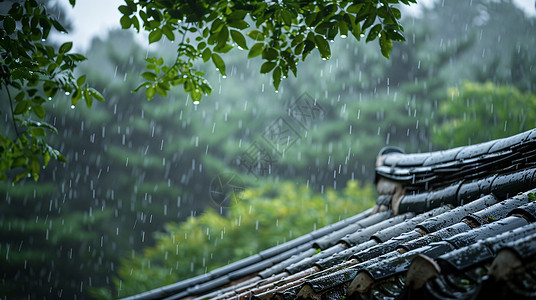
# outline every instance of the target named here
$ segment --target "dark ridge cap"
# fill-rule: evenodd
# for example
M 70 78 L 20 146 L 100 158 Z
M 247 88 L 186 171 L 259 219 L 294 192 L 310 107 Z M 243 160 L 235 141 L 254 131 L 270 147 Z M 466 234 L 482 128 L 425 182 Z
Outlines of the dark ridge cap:
M 342 268 L 335 267 L 328 269 L 316 274 L 305 280 L 304 284 L 310 284 L 316 292 L 320 292 L 351 281 L 355 277 L 357 273 L 361 271 L 369 265 L 370 265 L 380 260 L 376 259 L 368 262 L 364 262 L 346 267 Z M 393 257 L 399 255 L 398 251 L 395 253 L 393 252 L 388 255 L 384 255 L 383 258 Z
M 311 247 L 310 248 L 300 253 L 298 253 L 292 256 L 287 259 L 282 261 L 267 269 L 260 272 L 259 271 L 259 276 L 263 278 L 268 278 L 273 275 L 278 274 L 284 271 L 287 267 L 308 257 L 315 254 L 317 250 Z
M 344 243 L 350 247 L 367 241 L 377 232 L 391 227 L 400 223 L 415 216 L 415 214 L 410 212 L 391 217 L 387 219 L 377 223 L 369 226 L 365 228 L 362 228 L 355 232 L 344 236 L 338 241 Z
M 536 141 L 536 129 L 532 129 L 534 130 L 531 130 L 529 135 L 524 141 L 524 142 L 535 141 Z
M 285 252 L 296 247 L 300 246 L 304 244 L 308 244 L 312 245 L 310 242 L 314 239 L 312 235 L 310 234 L 303 235 L 292 240 L 273 247 L 267 249 L 259 252 L 258 255 L 263 259 L 267 259 Z
M 319 252 L 313 255 L 291 265 L 286 268 L 285 267 L 285 271 L 291 274 L 294 274 L 309 268 L 311 267 L 319 260 L 328 257 L 347 248 L 342 245 L 338 244 Z
M 497 143 L 490 148 L 489 152 L 495 152 L 507 149 L 517 144 L 519 144 L 527 140 L 531 134 L 532 134 L 536 133 L 536 130 L 532 130 L 524 132 L 512 136 L 497 140 Z
M 176 300 L 185 298 L 189 296 L 189 293 L 186 291 L 184 291 L 177 294 L 172 295 L 165 298 L 159 298 L 157 299 L 168 300 Z
M 510 197 L 520 192 L 524 192 L 535 187 L 536 185 L 536 178 L 535 176 L 536 172 L 536 168 L 530 168 L 528 169 L 523 169 L 516 172 L 505 174 L 498 175 L 492 183 L 491 192 L 499 197 Z
M 520 194 L 511 198 L 504 200 L 486 208 L 474 213 L 468 215 L 462 220 L 468 220 L 477 224 L 482 225 L 490 223 L 505 217 L 514 209 L 531 201 L 526 194 Z
M 496 235 L 505 232 L 527 225 L 529 223 L 523 218 L 514 216 L 510 216 L 500 220 L 487 224 L 481 226 L 470 231 L 458 234 L 448 238 L 444 240 L 458 249 L 476 242 Z
M 400 235 L 380 244 L 377 244 L 371 247 L 365 249 L 361 249 L 353 254 L 352 253 L 352 258 L 356 259 L 361 262 L 368 261 L 377 257 L 396 250 L 398 246 L 402 244 L 423 237 L 422 233 L 415 230 L 413 230 Z
M 409 194 L 404 196 L 401 200 L 398 209 L 399 213 L 410 212 L 421 213 L 440 207 L 444 205 L 449 205 L 458 206 L 457 195 L 459 189 L 462 183 L 458 183 L 440 189 L 428 192 L 422 193 Z
M 254 254 L 256 255 L 253 255 L 237 261 L 221 267 L 209 272 L 208 274 L 212 278 L 216 278 L 227 274 L 239 269 L 241 269 L 250 265 L 254 264 L 263 260 L 263 258 L 258 254 Z
M 191 287 L 187 289 L 188 296 L 189 295 L 197 295 L 205 293 L 214 289 L 222 286 L 231 282 L 231 280 L 229 276 L 221 276 L 210 281 L 197 285 Z
M 418 248 L 425 246 L 431 243 L 440 241 L 453 236 L 460 233 L 466 232 L 471 230 L 470 226 L 464 222 L 459 222 L 434 232 L 421 237 L 417 239 L 406 242 L 398 245 L 397 249 L 402 249 L 406 251 L 411 251 Z
M 524 260 L 531 258 L 536 256 L 536 232 L 529 235 L 521 238 L 515 241 L 510 242 L 505 244 L 501 250 L 506 249 L 510 249 L 516 253 Z
M 146 300 L 153 299 L 160 299 L 186 290 L 188 287 L 196 285 L 207 281 L 211 278 L 209 274 L 204 274 L 172 284 L 162 287 L 151 290 L 143 293 L 131 296 L 123 299 L 126 300 L 135 300 L 142 299 Z
M 416 227 L 422 230 L 427 233 L 431 233 L 437 231 L 441 229 L 459 222 L 470 213 L 473 213 L 484 209 L 499 202 L 499 199 L 493 195 L 488 195 L 478 199 L 461 206 L 456 207 L 437 216 L 431 217 L 416 225 Z
M 336 253 L 326 258 L 320 260 L 315 263 L 315 266 L 319 267 L 321 270 L 325 270 L 329 268 L 333 267 L 346 261 L 350 258 L 350 256 L 354 255 L 359 252 L 366 249 L 377 246 L 378 244 L 376 241 L 372 239 L 368 241 L 352 247 L 346 249 L 338 253 Z
M 536 187 L 536 168 L 527 168 L 504 174 L 495 174 L 482 178 L 465 182 L 459 183 L 444 187 L 440 189 L 422 193 L 408 194 L 402 197 L 399 206 L 399 213 L 410 212 L 423 212 L 444 204 L 451 204 L 455 206 L 461 205 L 479 198 L 484 195 L 492 193 L 500 198 L 508 198 L 520 192 L 524 192 L 528 189 Z
M 306 235 L 301 236 L 285 243 L 273 247 L 262 251 L 257 254 L 240 260 L 214 270 L 208 273 L 210 276 L 208 280 L 248 267 L 263 260 L 280 254 L 312 241 L 317 235 L 321 235 L 334 230 L 345 227 L 348 223 L 362 220 L 369 216 L 372 211 L 372 208 L 348 218 L 322 228 Z
M 376 262 L 365 267 L 361 270 L 367 273 L 374 281 L 386 278 L 406 271 L 410 264 L 412 259 L 418 254 L 426 250 L 431 249 L 431 246 L 425 246 L 420 248 L 382 260 Z
M 230 274 L 229 273 L 229 277 L 233 280 L 237 279 L 244 276 L 259 272 L 275 265 L 293 256 L 312 249 L 310 243 L 305 244 L 289 250 L 276 256 L 266 259 L 255 264 L 249 266 L 242 269 L 237 270 Z
M 493 174 L 512 172 L 536 166 L 536 139 L 529 139 L 529 136 L 536 136 L 536 128 L 515 136 L 448 150 L 424 153 L 406 154 L 395 153 L 386 155 L 382 165 L 376 168 L 376 177 L 381 176 L 404 184 L 407 191 L 422 191 L 447 186 L 463 178 L 468 179 L 476 179 Z M 420 162 L 424 157 L 427 161 Z
M 497 254 L 501 250 L 509 245 L 523 239 L 527 236 L 536 234 L 536 223 L 532 223 L 527 225 L 513 229 L 485 239 L 481 240 L 474 244 L 466 246 L 448 253 L 444 254 L 437 258 L 437 262 L 441 267 L 442 273 L 459 272 L 493 259 Z
M 430 153 L 431 155 L 423 162 L 423 166 L 437 165 L 440 164 L 455 161 L 457 154 L 461 151 L 463 147 L 456 147 L 458 148 L 448 149 L 449 150 L 435 151 Z
M 400 223 L 374 233 L 371 237 L 380 243 L 385 242 L 390 239 L 415 229 L 417 225 L 430 218 L 436 216 L 441 215 L 451 210 L 451 208 L 445 205 L 417 215 Z
M 422 166 L 425 160 L 431 156 L 431 152 L 426 152 L 424 153 L 400 154 L 395 154 L 387 155 L 382 163 L 389 166 L 402 167 L 413 167 Z
M 478 199 L 484 195 L 487 195 L 491 193 L 492 184 L 495 179 L 499 174 L 494 174 L 484 178 L 473 180 L 468 181 L 464 181 L 457 192 L 457 201 L 459 205 L 463 205 L 468 202 L 472 202 L 474 200 Z
M 486 142 L 477 144 L 463 147 L 459 153 L 457 154 L 456 159 L 464 159 L 471 158 L 485 154 L 491 149 L 493 145 L 497 143 L 500 140 L 493 140 Z
M 345 269 L 325 275 L 321 277 L 306 281 L 302 286 L 309 285 L 315 292 L 320 293 L 333 288 L 337 286 L 341 285 L 352 280 L 355 276 L 358 273 L 359 269 L 350 267 L 350 268 Z
M 495 253 L 482 241 L 478 241 L 477 243 L 464 247 L 442 255 L 435 260 L 440 266 L 443 274 L 446 274 L 454 272 L 461 272 L 462 270 L 466 270 L 474 266 L 493 259 L 495 257 Z
M 357 231 L 358 229 L 367 227 L 382 221 L 391 217 L 392 213 L 389 209 L 389 211 L 382 212 L 371 215 L 354 223 L 347 226 L 315 240 L 313 244 L 313 247 L 322 249 L 326 249 L 331 246 L 335 245 L 341 238 L 350 233 Z
M 446 253 L 469 245 L 486 238 L 523 226 L 527 224 L 526 220 L 522 218 L 512 216 L 493 223 L 484 225 L 478 228 L 457 234 L 445 239 L 443 238 L 426 246 L 419 247 L 394 258 L 380 261 L 365 268 L 365 271 L 375 280 L 383 279 L 403 272 L 407 271 L 412 259 L 419 253 L 434 259 Z
M 527 194 L 527 196 L 532 202 L 526 204 L 512 210 L 508 215 L 517 215 L 521 216 L 526 219 L 530 222 L 536 222 L 536 204 L 535 199 L 530 198 Z M 534 195 L 534 192 L 530 194 Z

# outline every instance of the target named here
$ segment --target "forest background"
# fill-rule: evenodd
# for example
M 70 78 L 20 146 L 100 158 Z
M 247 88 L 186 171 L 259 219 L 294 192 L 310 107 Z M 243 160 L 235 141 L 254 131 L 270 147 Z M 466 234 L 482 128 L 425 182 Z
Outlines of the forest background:
M 214 92 L 196 106 L 181 89 L 172 90 L 166 98 L 156 97 L 148 103 L 143 94 L 131 92 L 142 80 L 137 76 L 144 71 L 147 57 L 173 58 L 173 45 L 164 43 L 150 49 L 140 46 L 130 31 L 111 31 L 106 38 L 93 40 L 78 71 L 107 99 L 89 109 L 81 105 L 72 110 L 67 97 L 48 106 L 47 121 L 60 128 L 60 134 L 49 139 L 67 158 L 67 163 L 52 162 L 42 173 L 38 183 L 28 180 L 20 184 L 0 183 L 0 226 L 1 294 L 11 297 L 116 298 L 141 292 L 205 272 L 357 213 L 373 205 L 375 196 L 372 186 L 376 153 L 385 145 L 398 146 L 408 152 L 424 152 L 471 144 L 511 135 L 536 127 L 536 55 L 532 50 L 536 45 L 534 18 L 527 16 L 509 1 L 474 0 L 463 4 L 446 1 L 425 9 L 418 15 L 403 19 L 407 42 L 395 44 L 389 60 L 381 56 L 378 45 L 338 38 L 333 44 L 331 59 L 323 62 L 318 54 L 300 67 L 298 77 L 284 80 L 276 94 L 269 76 L 258 74 L 260 62 L 246 59 L 239 51 L 227 53 L 227 77 L 223 77 L 210 66 L 200 66 L 208 75 Z M 292 143 L 275 144 L 266 133 L 275 127 L 292 132 Z M 2 118 L 7 120 L 5 104 L 2 100 Z

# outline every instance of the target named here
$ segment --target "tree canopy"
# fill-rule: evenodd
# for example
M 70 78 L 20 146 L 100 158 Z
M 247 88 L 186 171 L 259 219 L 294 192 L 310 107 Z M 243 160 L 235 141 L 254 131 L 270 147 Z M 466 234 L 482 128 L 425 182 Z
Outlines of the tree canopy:
M 316 48 L 322 59 L 329 59 L 331 55 L 330 43 L 337 37 L 346 38 L 350 33 L 356 39 L 368 42 L 378 39 L 382 55 L 388 58 L 395 41 L 404 41 L 403 27 L 399 23 L 402 14 L 396 6 L 401 3 L 408 4 L 416 0 L 307 1 L 173 1 L 165 0 L 141 1 L 125 0 L 125 4 L 118 8 L 123 15 L 120 20 L 122 27 L 148 31 L 150 44 L 165 38 L 171 41 L 177 41 L 177 55 L 174 62 L 167 65 L 161 57 L 146 58 L 146 71 L 140 74 L 145 80 L 134 91 L 144 88 L 148 101 L 158 94 L 165 97 L 171 87 L 181 85 L 195 103 L 200 101 L 203 95 L 211 94 L 211 87 L 201 71 L 197 70 L 194 63 L 198 61 L 205 63 L 212 62 L 222 76 L 226 76 L 226 64 L 222 56 L 234 48 L 246 50 L 248 59 L 260 56 L 263 62 L 259 72 L 271 74 L 273 86 L 277 90 L 281 81 L 291 73 L 296 76 L 298 62 L 303 61 Z M 47 133 L 57 133 L 56 126 L 43 121 L 46 114 L 44 105 L 47 101 L 53 101 L 60 92 L 70 96 L 72 109 L 83 98 L 89 108 L 94 100 L 104 101 L 104 97 L 96 90 L 86 84 L 84 74 L 74 77 L 77 64 L 86 59 L 83 55 L 71 52 L 73 44 L 69 42 L 55 46 L 46 41 L 52 29 L 66 33 L 65 27 L 47 11 L 46 5 L 34 0 L 26 0 L 22 3 L 15 2 L 7 12 L 0 15 L 4 30 L 0 32 L 1 79 L 0 89 L 7 91 L 12 125 L 7 125 L 10 133 L 0 134 L 0 180 L 12 179 L 15 183 L 29 177 L 38 180 L 41 168 L 46 167 L 51 159 L 66 160 L 59 151 L 49 145 L 45 137 Z M 71 5 L 75 6 L 75 0 L 70 0 Z

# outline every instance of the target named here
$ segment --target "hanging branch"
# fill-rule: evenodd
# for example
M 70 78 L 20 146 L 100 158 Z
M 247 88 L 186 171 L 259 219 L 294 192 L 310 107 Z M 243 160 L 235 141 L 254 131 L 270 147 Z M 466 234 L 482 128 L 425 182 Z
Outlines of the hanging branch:
M 20 138 L 20 134 L 19 134 L 17 125 L 15 121 L 14 112 L 13 101 L 8 87 L 7 83 L 4 82 L 3 84 L 6 88 L 7 94 L 9 99 L 10 107 L 11 117 L 16 135 L 17 135 L 17 138 Z

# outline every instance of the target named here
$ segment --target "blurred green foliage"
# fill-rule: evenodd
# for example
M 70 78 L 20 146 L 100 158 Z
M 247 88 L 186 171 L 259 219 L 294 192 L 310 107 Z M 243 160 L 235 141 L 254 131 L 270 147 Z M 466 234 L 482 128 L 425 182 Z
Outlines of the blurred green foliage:
M 434 129 L 434 142 L 447 148 L 479 143 L 495 139 L 511 136 L 536 127 L 536 94 L 530 93 L 523 93 L 513 86 L 499 86 L 489 82 L 481 84 L 469 82 L 465 82 L 458 88 L 453 87 L 448 90 L 448 98 L 440 105 L 439 115 L 443 117 L 444 121 Z
M 181 223 L 167 223 L 165 232 L 156 234 L 156 245 L 145 249 L 141 255 L 132 251 L 132 256 L 123 260 L 118 272 L 119 276 L 114 281 L 118 290 L 114 297 L 123 297 L 139 293 L 197 275 L 203 274 L 216 268 L 301 236 L 314 230 L 356 214 L 374 205 L 375 191 L 371 184 L 362 185 L 356 181 L 349 181 L 345 188 L 339 191 L 327 189 L 324 194 L 316 194 L 305 186 L 299 186 L 291 182 L 269 183 L 261 184 L 257 187 L 247 189 L 240 193 L 230 207 L 227 216 L 223 216 L 211 208 L 197 217 L 191 217 Z M 95 296 L 104 293 L 100 291 L 94 291 Z

